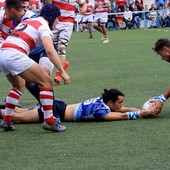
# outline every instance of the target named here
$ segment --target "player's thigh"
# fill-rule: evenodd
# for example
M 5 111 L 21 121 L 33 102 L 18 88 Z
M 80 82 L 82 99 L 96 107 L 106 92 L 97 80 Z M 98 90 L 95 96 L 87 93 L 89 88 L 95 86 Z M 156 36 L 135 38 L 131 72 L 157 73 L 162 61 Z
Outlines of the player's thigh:
M 52 87 L 52 80 L 50 76 L 48 74 L 39 64 L 35 63 L 32 66 L 20 74 L 21 77 L 23 78 L 28 82 L 32 82 L 36 83 L 41 87 Z

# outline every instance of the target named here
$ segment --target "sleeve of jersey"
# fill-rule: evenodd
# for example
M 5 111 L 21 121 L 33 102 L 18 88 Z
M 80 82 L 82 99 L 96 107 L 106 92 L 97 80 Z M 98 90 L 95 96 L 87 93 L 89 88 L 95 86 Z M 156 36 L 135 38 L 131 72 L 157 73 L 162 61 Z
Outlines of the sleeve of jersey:
M 106 108 L 102 108 L 95 110 L 95 111 L 93 116 L 97 119 L 101 119 L 105 116 L 110 112 L 110 110 Z
M 41 22 L 43 23 L 42 24 L 39 28 L 40 38 L 41 36 L 41 38 L 45 36 L 49 36 L 49 37 L 53 38 L 53 36 L 52 32 L 49 27 L 45 20 Z

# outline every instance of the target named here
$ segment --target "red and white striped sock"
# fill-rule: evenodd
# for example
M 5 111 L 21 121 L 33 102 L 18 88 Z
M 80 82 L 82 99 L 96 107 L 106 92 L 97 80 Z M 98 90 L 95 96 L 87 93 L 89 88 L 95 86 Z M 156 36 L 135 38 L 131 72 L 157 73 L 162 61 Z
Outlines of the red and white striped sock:
M 10 123 L 12 119 L 12 115 L 13 111 L 18 103 L 21 95 L 23 94 L 18 90 L 16 88 L 12 88 L 10 92 L 8 94 L 6 98 L 5 111 L 5 115 L 3 119 L 9 124 Z
M 51 88 L 40 88 L 40 100 L 43 107 L 44 117 L 44 121 L 51 125 L 55 124 L 54 123 L 53 110 L 53 99 L 54 101 L 53 89 Z

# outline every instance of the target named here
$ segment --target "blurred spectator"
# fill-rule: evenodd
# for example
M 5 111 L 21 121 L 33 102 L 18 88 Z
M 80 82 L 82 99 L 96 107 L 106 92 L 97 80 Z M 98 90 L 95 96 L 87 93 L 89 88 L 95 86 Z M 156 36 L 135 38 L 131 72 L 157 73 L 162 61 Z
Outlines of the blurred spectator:
M 135 1 L 131 0 L 129 2 L 129 10 L 132 11 L 134 10 L 134 2 Z
M 129 29 L 133 28 L 133 23 L 132 19 L 133 17 L 132 13 L 129 9 L 129 7 L 126 7 L 126 9 L 124 13 L 124 17 L 126 25 L 124 29 L 128 28 Z
M 162 22 L 162 26 L 161 24 L 162 28 L 170 27 L 168 26 L 170 26 L 170 22 L 168 18 L 166 17 L 165 17 Z
M 143 15 L 143 19 L 149 20 L 150 18 L 149 14 L 149 10 L 148 5 L 145 5 L 144 9 L 142 10 L 144 11 Z
M 156 17 L 157 19 L 157 11 L 156 10 L 158 9 L 156 9 L 154 4 L 151 4 L 151 8 L 149 10 L 149 19 L 153 21 L 153 17 L 155 21 Z
M 110 3 L 110 5 L 108 13 L 110 13 L 108 16 L 108 20 L 106 24 L 106 28 L 111 29 L 113 30 L 115 27 L 115 15 L 113 13 L 117 12 L 115 10 L 115 4 L 113 0 L 111 0 Z M 110 26 L 111 23 L 112 26 Z
M 160 7 L 162 7 L 162 10 L 164 8 L 165 0 L 155 0 L 155 4 L 156 4 L 158 10 Z
M 163 10 L 163 6 L 159 6 L 158 8 L 159 12 L 158 10 L 157 20 L 158 20 L 160 26 L 164 28 L 168 26 L 168 21 L 167 17 L 166 12 L 167 11 Z
M 135 6 L 137 6 L 138 11 L 142 11 L 143 9 L 143 1 L 141 0 L 135 0 Z
M 137 26 L 135 27 L 140 28 L 141 22 L 141 13 L 139 13 L 137 6 L 134 6 L 133 17 L 133 23 Z
M 123 25 L 124 17 L 123 13 L 122 13 L 120 8 L 117 9 L 117 15 L 116 13 L 115 19 L 118 25 L 119 29 L 123 29 Z
M 151 20 L 151 22 L 149 28 L 157 28 L 156 18 L 152 17 Z
M 125 11 L 126 0 L 117 0 L 117 8 L 120 8 L 122 13 L 123 12 Z

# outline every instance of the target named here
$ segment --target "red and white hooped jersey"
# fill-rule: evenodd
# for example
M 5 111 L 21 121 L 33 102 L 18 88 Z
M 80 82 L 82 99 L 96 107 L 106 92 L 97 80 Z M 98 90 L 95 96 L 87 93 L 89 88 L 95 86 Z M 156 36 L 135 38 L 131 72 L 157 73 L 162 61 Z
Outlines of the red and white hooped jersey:
M 61 13 L 61 16 L 59 18 L 59 22 L 63 22 L 74 23 L 75 19 L 75 7 L 76 3 L 81 4 L 82 4 L 86 1 L 84 0 L 53 0 L 53 4 L 57 5 L 60 9 Z
M 11 30 L 14 28 L 12 20 L 8 20 L 5 15 L 5 10 L 1 10 L 0 13 L 0 36 L 4 39 L 8 38 L 6 37 L 9 36 Z
M 108 8 L 98 8 L 99 5 L 103 5 L 109 2 L 109 0 L 95 0 L 95 6 L 97 14 L 98 13 L 102 13 L 100 12 L 104 13 L 108 13 Z
M 94 3 L 91 2 L 87 3 L 87 5 L 86 14 L 84 15 L 89 15 L 93 13 L 94 5 Z
M 34 48 L 40 45 L 42 45 L 42 37 L 47 36 L 52 37 L 53 36 L 48 24 L 44 18 L 40 17 L 36 18 L 34 18 L 25 20 L 20 23 L 19 24 L 12 32 L 13 33 L 9 36 L 7 38 L 2 45 L 1 49 L 14 49 L 24 53 L 28 55 Z

